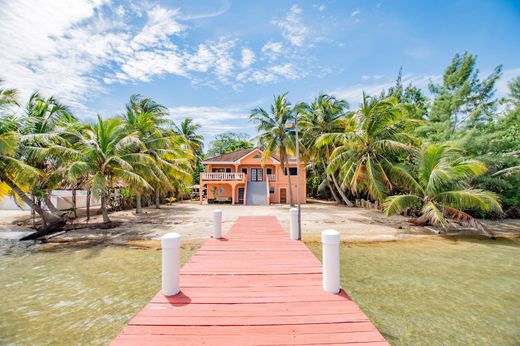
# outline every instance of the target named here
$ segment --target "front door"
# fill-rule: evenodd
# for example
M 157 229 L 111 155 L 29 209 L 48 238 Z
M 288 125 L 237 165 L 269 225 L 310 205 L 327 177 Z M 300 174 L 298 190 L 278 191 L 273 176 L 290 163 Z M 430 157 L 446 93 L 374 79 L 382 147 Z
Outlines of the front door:
M 238 188 L 238 204 L 243 204 L 244 202 L 244 188 Z
M 251 181 L 263 181 L 263 169 L 261 168 L 251 168 Z
M 287 202 L 287 190 L 285 188 L 281 188 L 280 191 L 280 204 L 286 204 Z

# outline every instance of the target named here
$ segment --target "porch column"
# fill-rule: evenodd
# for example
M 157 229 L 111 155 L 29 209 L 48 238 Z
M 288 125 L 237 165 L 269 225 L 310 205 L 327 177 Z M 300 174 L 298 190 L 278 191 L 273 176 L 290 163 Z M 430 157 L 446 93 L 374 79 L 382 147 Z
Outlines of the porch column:
M 201 181 L 199 184 L 199 201 L 201 205 L 203 202 L 203 185 Z
M 236 188 L 235 190 L 236 185 L 235 184 L 231 184 L 232 190 L 232 205 L 235 205 L 235 192 Z

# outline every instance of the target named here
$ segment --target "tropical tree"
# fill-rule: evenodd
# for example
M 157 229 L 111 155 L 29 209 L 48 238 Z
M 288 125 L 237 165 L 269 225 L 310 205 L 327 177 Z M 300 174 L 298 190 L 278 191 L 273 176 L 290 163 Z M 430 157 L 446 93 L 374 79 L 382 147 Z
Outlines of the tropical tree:
M 274 101 L 269 112 L 260 107 L 253 109 L 250 115 L 250 119 L 257 123 L 257 128 L 259 132 L 257 138 L 263 149 L 263 161 L 267 160 L 270 156 L 276 153 L 280 156 L 281 168 L 286 173 L 288 180 L 288 185 L 290 205 L 293 207 L 292 188 L 290 172 L 286 168 L 288 165 L 289 153 L 294 151 L 295 144 L 294 140 L 293 131 L 289 127 L 294 120 L 294 115 L 293 108 L 287 97 L 287 93 L 274 97 Z
M 393 188 L 393 182 L 399 178 L 399 168 L 396 164 L 399 158 L 405 158 L 415 150 L 414 144 L 418 141 L 410 133 L 411 126 L 421 121 L 407 117 L 407 109 L 394 97 L 383 99 L 368 96 L 364 94 L 361 107 L 342 120 L 342 132 L 322 134 L 318 139 L 315 145 L 319 148 L 330 146 L 334 147 L 329 159 L 327 170 L 330 175 L 339 170 L 342 187 L 348 187 L 353 194 L 366 193 L 370 199 L 383 201 Z
M 211 157 L 235 151 L 245 149 L 249 149 L 253 148 L 253 144 L 248 139 L 248 135 L 244 133 L 226 132 L 216 135 L 214 140 L 210 142 L 209 149 L 207 152 L 207 156 Z
M 201 127 L 199 124 L 195 124 L 193 118 L 187 117 L 181 122 L 179 126 L 176 125 L 176 132 L 181 135 L 185 142 L 186 147 L 191 150 L 197 160 L 201 159 L 203 155 L 204 143 L 204 137 L 198 133 Z
M 168 113 L 167 108 L 157 103 L 150 98 L 145 98 L 137 94 L 133 94 L 126 106 L 126 112 L 122 115 L 127 131 L 138 137 L 143 145 L 142 152 L 150 156 L 154 162 L 152 165 L 135 163 L 134 168 L 142 176 L 155 188 L 156 195 L 160 194 L 159 186 L 163 185 L 171 189 L 170 181 L 159 165 L 161 158 L 158 151 L 166 148 L 163 142 L 168 140 L 163 135 L 161 126 L 168 123 L 166 117 Z M 136 215 L 142 215 L 142 193 L 141 189 L 142 185 L 137 185 L 135 190 L 136 198 Z
M 332 143 L 318 147 L 317 142 L 320 137 L 325 134 L 336 133 L 341 131 L 342 122 L 345 117 L 345 113 L 348 108 L 348 103 L 342 100 L 339 100 L 332 96 L 324 94 L 320 94 L 311 105 L 302 103 L 297 107 L 297 111 L 301 116 L 299 119 L 299 123 L 302 130 L 302 140 L 303 148 L 307 149 L 310 155 L 311 161 L 320 163 L 325 173 L 329 188 L 336 201 L 340 199 L 336 196 L 335 189 L 340 194 L 344 203 L 351 207 L 353 204 L 347 197 L 338 182 L 336 176 L 337 172 L 328 173 L 327 168 L 327 163 L 333 149 Z M 330 183 L 332 180 L 334 188 Z
M 74 159 L 66 166 L 67 178 L 74 183 L 85 177 L 89 177 L 85 181 L 85 187 L 92 190 L 93 195 L 101 200 L 101 209 L 104 223 L 110 223 L 107 206 L 110 193 L 113 188 L 114 182 L 121 183 L 140 189 L 153 189 L 144 177 L 137 173 L 135 167 L 141 167 L 145 165 L 155 165 L 154 161 L 150 156 L 143 152 L 144 144 L 136 133 L 127 131 L 125 124 L 120 117 L 104 120 L 98 115 L 97 123 L 87 126 L 81 130 L 69 130 L 66 136 L 75 138 Z
M 432 144 L 422 147 L 417 159 L 415 174 L 405 169 L 400 169 L 400 183 L 408 188 L 411 193 L 388 197 L 384 203 L 385 214 L 389 216 L 403 211 L 409 208 L 420 208 L 421 215 L 415 220 L 415 224 L 420 225 L 432 224 L 441 226 L 446 232 L 448 225 L 448 217 L 460 223 L 469 225 L 489 235 L 495 236 L 486 226 L 464 211 L 470 210 L 490 212 L 490 211 L 501 212 L 501 207 L 495 194 L 490 192 L 471 188 L 468 183 L 473 178 L 486 172 L 486 165 L 476 160 L 464 160 L 461 155 L 461 151 L 448 145 L 436 144 Z
M 20 128 L 21 154 L 26 163 L 40 170 L 40 174 L 37 183 L 33 184 L 31 188 L 31 194 L 38 198 L 38 203 L 44 202 L 50 211 L 57 214 L 60 211 L 53 205 L 49 194 L 55 189 L 61 186 L 63 181 L 63 165 L 68 158 L 68 150 L 63 138 L 60 136 L 61 130 L 69 126 L 75 125 L 77 121 L 68 108 L 64 105 L 57 101 L 54 97 L 44 98 L 38 92 L 34 92 L 30 97 L 25 109 Z
M 20 136 L 17 125 L 17 119 L 9 116 L 4 116 L 0 118 L 0 199 L 10 196 L 26 204 L 40 216 L 42 223 L 42 227 L 41 232 L 45 233 L 53 229 L 64 225 L 64 220 L 58 216 L 54 215 L 35 203 L 30 197 L 28 193 L 32 184 L 36 182 L 40 176 L 41 171 L 25 163 L 19 156 L 20 140 Z

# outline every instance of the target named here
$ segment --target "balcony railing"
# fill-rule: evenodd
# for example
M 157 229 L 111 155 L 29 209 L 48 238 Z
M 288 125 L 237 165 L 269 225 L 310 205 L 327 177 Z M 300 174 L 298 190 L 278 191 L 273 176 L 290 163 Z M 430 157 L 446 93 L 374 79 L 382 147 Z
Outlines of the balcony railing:
M 212 181 L 243 181 L 245 177 L 244 173 L 201 173 L 201 180 Z
M 267 177 L 268 175 L 268 180 L 271 181 L 276 181 L 277 179 L 277 178 L 276 174 L 268 174 Z

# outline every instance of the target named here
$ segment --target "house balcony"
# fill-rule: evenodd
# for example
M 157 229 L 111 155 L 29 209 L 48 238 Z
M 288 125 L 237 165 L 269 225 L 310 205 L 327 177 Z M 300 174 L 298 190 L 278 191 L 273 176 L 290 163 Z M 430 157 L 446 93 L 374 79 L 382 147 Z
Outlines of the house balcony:
M 241 182 L 245 181 L 246 177 L 244 173 L 201 173 L 200 178 L 204 181 L 239 181 Z
M 269 182 L 276 181 L 277 179 L 277 178 L 276 174 L 268 174 L 267 177 Z

